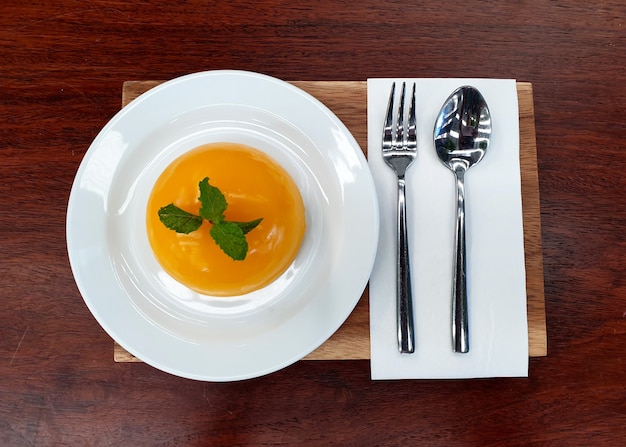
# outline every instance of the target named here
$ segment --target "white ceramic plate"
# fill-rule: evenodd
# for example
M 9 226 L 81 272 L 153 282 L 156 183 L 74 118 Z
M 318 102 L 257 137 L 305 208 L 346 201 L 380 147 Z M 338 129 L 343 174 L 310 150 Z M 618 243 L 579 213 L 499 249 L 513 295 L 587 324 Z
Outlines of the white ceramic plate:
M 301 359 L 327 340 L 351 313 L 365 288 L 373 265 L 378 239 L 379 217 L 374 184 L 363 153 L 349 131 L 331 111 L 313 97 L 290 84 L 264 75 L 239 71 L 213 71 L 189 75 L 169 81 L 145 93 L 119 112 L 100 132 L 85 155 L 75 179 L 68 204 L 67 240 L 70 263 L 79 289 L 92 314 L 113 339 L 133 355 L 157 368 L 182 377 L 211 381 L 238 380 L 268 374 Z M 148 195 L 160 172 L 179 155 L 204 143 L 230 141 L 251 145 L 268 153 L 289 171 L 301 190 L 306 209 L 307 228 L 302 246 L 293 264 L 279 279 L 264 289 L 239 297 L 219 298 L 197 294 L 171 278 L 159 265 L 151 252 L 145 228 L 145 212 Z

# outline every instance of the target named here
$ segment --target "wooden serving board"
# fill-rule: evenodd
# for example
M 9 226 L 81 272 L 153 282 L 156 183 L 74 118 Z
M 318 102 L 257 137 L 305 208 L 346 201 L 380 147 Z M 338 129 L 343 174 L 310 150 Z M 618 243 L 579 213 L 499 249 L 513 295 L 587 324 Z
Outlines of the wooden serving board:
M 533 92 L 531 83 L 517 82 L 519 108 L 521 179 L 526 267 L 528 326 L 529 334 L 529 356 L 536 357 L 547 355 L 547 341 L 542 254 L 540 208 L 534 117 Z M 291 83 L 315 96 L 334 112 L 344 123 L 352 133 L 367 156 L 367 81 L 298 81 Z M 354 311 L 338 331 L 320 347 L 304 359 L 310 360 L 363 359 L 370 359 L 369 324 L 369 292 L 367 287 Z M 125 106 L 138 96 L 164 81 L 128 81 L 123 84 L 122 106 Z M 119 362 L 140 362 L 115 342 L 114 349 L 114 361 Z

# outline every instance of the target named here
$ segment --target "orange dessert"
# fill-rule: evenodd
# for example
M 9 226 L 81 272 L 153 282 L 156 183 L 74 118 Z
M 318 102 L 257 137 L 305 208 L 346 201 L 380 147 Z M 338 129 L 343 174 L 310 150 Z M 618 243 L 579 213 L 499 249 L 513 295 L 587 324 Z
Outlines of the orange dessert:
M 303 201 L 296 184 L 287 172 L 268 155 L 252 147 L 233 143 L 214 143 L 201 146 L 184 154 L 169 165 L 156 181 L 148 201 L 146 222 L 149 241 L 158 262 L 176 280 L 199 293 L 215 296 L 232 296 L 244 294 L 264 287 L 281 275 L 295 259 L 305 233 L 306 221 Z M 228 221 L 247 222 L 262 217 L 261 223 L 247 234 L 248 252 L 244 260 L 235 261 L 222 251 L 209 234 L 211 223 L 204 221 L 199 229 L 188 234 L 182 234 L 167 228 L 158 218 L 159 209 L 171 203 L 188 212 L 197 214 L 200 207 L 198 182 L 206 177 L 224 194 L 228 205 L 224 215 Z

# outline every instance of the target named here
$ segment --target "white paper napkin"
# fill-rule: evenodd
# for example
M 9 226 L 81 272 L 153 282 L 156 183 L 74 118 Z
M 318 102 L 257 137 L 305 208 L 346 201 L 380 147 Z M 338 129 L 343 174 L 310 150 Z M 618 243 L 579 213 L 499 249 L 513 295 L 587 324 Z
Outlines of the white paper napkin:
M 528 341 L 522 211 L 520 177 L 518 102 L 515 80 L 471 79 L 368 79 L 368 159 L 377 189 L 381 214 L 380 237 L 377 257 L 370 281 L 371 379 L 436 378 L 467 378 L 509 376 L 526 377 L 528 373 Z M 433 141 L 434 124 L 441 105 L 454 90 L 463 85 L 473 85 L 481 91 L 490 109 L 493 124 L 491 141 L 485 158 L 465 175 L 466 197 L 466 233 L 468 277 L 470 352 L 466 354 L 453 353 L 451 337 L 451 294 L 456 198 L 454 176 L 437 158 Z M 382 128 L 391 85 L 395 81 L 416 82 L 418 157 L 407 172 L 407 206 L 414 306 L 416 350 L 414 354 L 400 354 L 397 347 L 395 286 L 397 181 L 394 173 L 383 160 L 381 154 Z

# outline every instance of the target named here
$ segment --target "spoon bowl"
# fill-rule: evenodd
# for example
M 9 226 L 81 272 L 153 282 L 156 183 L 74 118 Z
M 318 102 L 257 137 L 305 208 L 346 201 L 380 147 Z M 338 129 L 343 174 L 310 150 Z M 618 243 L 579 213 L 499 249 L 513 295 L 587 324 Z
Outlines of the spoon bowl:
M 489 146 L 492 127 L 491 118 L 488 106 L 481 93 L 473 86 L 462 86 L 453 92 L 444 103 L 435 123 L 434 136 L 435 148 L 439 158 L 455 175 L 457 202 L 453 282 L 452 299 L 452 339 L 454 352 L 469 353 L 469 336 L 466 273 L 465 228 L 465 194 L 464 177 L 467 170 L 482 160 Z
M 444 164 L 454 171 L 459 167 L 466 170 L 482 160 L 488 148 L 491 134 L 491 119 L 489 109 L 482 95 L 476 88 L 469 86 L 463 86 L 454 91 L 448 98 L 442 107 L 436 121 L 434 134 L 435 148 L 440 159 Z

